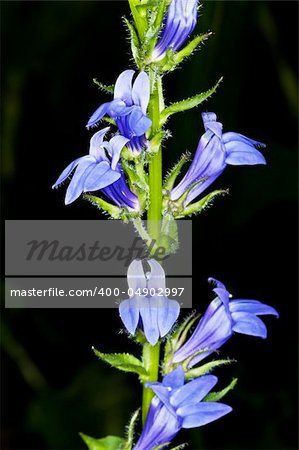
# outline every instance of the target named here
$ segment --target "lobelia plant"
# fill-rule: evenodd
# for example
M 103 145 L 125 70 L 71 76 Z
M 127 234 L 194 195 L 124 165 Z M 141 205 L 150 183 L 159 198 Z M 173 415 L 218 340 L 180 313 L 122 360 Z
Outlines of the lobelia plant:
M 95 354 L 103 361 L 120 370 L 137 374 L 142 385 L 142 430 L 139 434 L 135 429 L 138 411 L 133 416 L 127 429 L 126 438 L 113 436 L 97 439 L 81 434 L 89 449 L 150 450 L 168 447 L 182 428 L 200 427 L 222 417 L 233 409 L 220 401 L 236 385 L 236 378 L 221 391 L 212 391 L 218 380 L 216 376 L 208 374 L 221 365 L 229 363 L 230 359 L 213 359 L 207 362 L 202 361 L 212 356 L 236 332 L 266 338 L 267 328 L 258 315 L 279 315 L 275 309 L 256 300 L 239 299 L 233 300 L 223 284 L 215 279 L 208 279 L 216 285 L 213 290 L 216 296 L 200 320 L 195 311 L 179 325 L 177 321 L 181 307 L 177 299 L 168 299 L 164 271 L 161 264 L 153 258 L 156 243 L 161 242 L 161 234 L 167 254 L 177 251 L 179 239 L 175 220 L 199 213 L 219 195 L 227 191 L 217 190 L 201 195 L 225 169 L 227 165 L 245 165 L 266 164 L 265 159 L 258 149 L 266 145 L 234 132 L 222 132 L 222 125 L 213 112 L 202 112 L 204 131 L 194 155 L 184 154 L 163 180 L 162 165 L 162 143 L 170 135 L 165 125 L 171 115 L 197 107 L 216 91 L 221 79 L 209 90 L 168 106 L 164 104 L 163 87 L 164 77 L 198 49 L 211 33 L 206 33 L 189 39 L 197 23 L 199 4 L 198 0 L 128 0 L 132 20 L 125 19 L 136 69 L 124 70 L 118 77 L 114 86 L 107 86 L 95 80 L 101 90 L 114 97 L 111 101 L 101 104 L 86 123 L 90 130 L 102 121 L 110 124 L 93 134 L 88 155 L 77 158 L 66 167 L 52 187 L 56 187 L 72 176 L 66 192 L 65 203 L 70 204 L 81 195 L 114 219 L 132 222 L 147 246 L 153 251 L 147 260 L 132 260 L 127 273 L 130 297 L 119 304 L 119 315 L 128 333 L 142 348 L 142 357 L 138 358 L 130 354 L 106 354 L 94 349 Z M 177 183 L 182 167 L 191 159 L 191 163 L 184 176 Z M 160 350 L 161 344 L 165 344 L 162 356 Z M 147 218 L 147 230 L 142 221 Z

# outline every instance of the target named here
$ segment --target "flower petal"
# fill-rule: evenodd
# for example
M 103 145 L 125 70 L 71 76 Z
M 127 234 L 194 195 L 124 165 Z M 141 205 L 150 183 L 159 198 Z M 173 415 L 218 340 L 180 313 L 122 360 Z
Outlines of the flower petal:
M 179 366 L 171 372 L 165 375 L 163 379 L 163 385 L 166 386 L 173 388 L 178 388 L 184 385 L 184 376 L 185 378 L 184 371 L 182 367 L 183 366 Z
M 121 319 L 125 326 L 128 331 L 133 335 L 134 335 L 138 324 L 139 318 L 139 313 L 138 298 L 135 297 L 128 299 L 121 302 L 119 306 L 119 312 Z
M 175 391 L 171 396 L 170 402 L 175 408 L 179 408 L 183 406 L 189 406 L 194 405 L 201 401 L 215 385 L 218 380 L 216 376 L 212 375 L 205 375 L 191 381 Z
M 230 132 L 223 135 L 223 141 L 225 140 L 226 157 L 225 164 L 236 165 L 247 165 L 266 164 L 266 161 L 264 157 L 255 147 L 256 145 L 265 146 L 264 144 L 257 142 L 237 133 Z
M 180 306 L 178 302 L 174 300 L 170 300 L 166 297 L 157 297 L 158 309 L 158 326 L 161 338 L 163 337 L 169 332 L 176 321 L 179 315 L 180 311 Z
M 265 325 L 262 320 L 255 316 L 254 314 L 242 312 L 236 312 L 231 314 L 234 322 L 232 327 L 233 331 L 238 333 L 260 337 L 265 339 L 267 336 L 267 329 Z
M 133 102 L 132 101 L 132 81 L 135 71 L 133 70 L 126 70 L 120 74 L 116 81 L 114 91 L 114 99 L 121 99 L 125 102 L 127 106 L 131 106 Z
M 71 203 L 78 198 L 83 191 L 83 189 L 86 178 L 93 169 L 96 164 L 94 157 L 88 155 L 83 157 L 79 163 L 66 192 L 65 203 L 66 205 Z
M 81 160 L 85 158 L 85 156 L 78 158 L 69 164 L 63 171 L 60 175 L 59 177 L 53 185 L 52 188 L 54 188 L 58 186 L 64 181 L 65 181 Z
M 130 114 L 128 122 L 129 128 L 131 129 L 135 136 L 140 136 L 144 134 L 150 127 L 152 123 L 150 119 L 146 116 L 143 113 L 140 107 L 136 105 Z
M 131 109 L 128 109 L 126 104 L 124 101 L 119 99 L 115 99 L 115 100 L 103 104 L 93 113 L 88 122 L 86 126 L 87 128 L 95 126 L 103 117 L 107 114 L 113 118 L 120 115 L 124 115 L 129 114 L 130 110 Z
M 99 158 L 99 151 L 100 147 L 103 142 L 103 139 L 106 133 L 109 131 L 110 127 L 106 127 L 106 128 L 100 130 L 94 134 L 90 140 L 90 145 L 89 154 L 92 155 L 97 159 Z
M 235 299 L 237 300 L 232 300 L 229 304 L 229 308 L 231 312 L 231 313 L 238 312 L 246 312 L 251 313 L 257 315 L 275 315 L 273 316 L 279 317 L 279 315 L 275 308 L 272 307 L 268 305 L 264 304 L 259 301 L 255 300 L 247 300 Z
M 111 167 L 114 171 L 119 160 L 121 151 L 125 145 L 129 142 L 129 139 L 121 135 L 116 135 L 111 139 L 109 143 L 110 144 L 109 146 L 111 150 L 111 155 L 110 155 L 112 158 Z
M 158 290 L 161 289 L 164 291 L 166 287 L 165 280 L 165 273 L 162 267 L 157 261 L 153 259 L 148 259 L 148 263 L 151 269 L 148 280 L 148 288 L 150 289 L 154 289 L 158 294 Z
M 83 190 L 85 192 L 98 190 L 108 186 L 115 182 L 121 177 L 120 173 L 110 169 L 110 164 L 106 161 L 102 161 L 95 166 L 88 175 L 85 180 Z
M 148 105 L 150 96 L 150 83 L 149 76 L 145 73 L 147 72 L 141 71 L 143 72 L 140 72 L 135 81 L 133 85 L 132 93 L 132 97 L 134 104 L 140 106 L 143 114 L 146 115 Z
M 127 275 L 127 279 L 128 285 L 130 290 L 133 290 L 134 294 L 139 288 L 141 290 L 147 287 L 146 280 L 146 279 L 143 268 L 142 261 L 136 259 L 131 262 L 131 263 L 128 268 Z
M 213 402 L 203 402 L 199 404 L 191 407 L 185 407 L 179 408 L 177 412 L 180 416 L 184 417 L 183 419 L 182 428 L 192 428 L 202 426 L 216 420 L 232 411 L 231 407 L 225 404 Z
M 157 320 L 158 316 L 158 312 L 157 301 L 155 297 L 148 298 L 142 297 L 140 299 L 140 314 L 142 321 L 144 333 L 148 341 L 151 345 L 155 345 L 159 339 L 159 335 L 158 322 Z

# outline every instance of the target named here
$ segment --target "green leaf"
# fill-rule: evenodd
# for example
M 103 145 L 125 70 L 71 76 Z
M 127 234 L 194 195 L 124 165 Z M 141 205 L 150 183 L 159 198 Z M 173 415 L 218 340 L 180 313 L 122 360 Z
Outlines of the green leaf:
M 176 179 L 177 177 L 180 173 L 183 166 L 186 162 L 190 160 L 191 154 L 189 153 L 184 153 L 180 158 L 180 159 L 175 165 L 169 172 L 166 177 L 163 187 L 163 189 L 169 192 L 173 187 Z
M 185 375 L 187 380 L 188 379 L 196 378 L 211 372 L 213 369 L 222 365 L 226 365 L 236 361 L 229 359 L 222 359 L 220 360 L 216 360 L 205 364 L 198 367 L 197 368 L 188 370 Z M 194 356 L 193 354 L 191 360 Z
M 136 28 L 140 39 L 142 42 L 147 28 L 147 20 L 145 16 L 144 15 L 144 11 L 142 7 L 140 12 L 137 7 L 139 0 L 128 0 L 132 15 L 135 25 Z
M 92 204 L 96 206 L 103 212 L 110 215 L 113 219 L 119 219 L 122 217 L 123 211 L 122 209 L 116 206 L 111 204 L 100 198 L 92 195 L 86 194 L 84 194 L 83 197 L 85 199 L 92 203 Z
M 237 383 L 238 379 L 237 378 L 233 378 L 231 382 L 227 387 L 220 391 L 216 392 L 212 392 L 207 395 L 203 400 L 206 401 L 216 402 L 223 398 L 228 392 L 234 388 Z
M 127 428 L 127 440 L 122 450 L 131 450 L 133 445 L 134 439 L 134 431 L 136 423 L 137 420 L 140 413 L 140 408 L 133 413 L 133 414 Z
M 184 100 L 174 103 L 168 107 L 164 109 L 161 113 L 161 125 L 165 124 L 165 123 L 170 116 L 176 113 L 185 111 L 194 108 L 200 104 L 208 98 L 214 93 L 221 82 L 223 78 L 221 77 L 214 87 L 213 87 L 207 91 Z
M 123 448 L 124 443 L 124 439 L 116 436 L 108 436 L 104 438 L 98 439 L 93 438 L 82 433 L 79 433 L 82 439 L 85 443 L 87 446 L 89 450 L 122 450 Z
M 221 195 L 224 195 L 228 193 L 228 190 L 216 190 L 207 195 L 203 198 L 197 202 L 193 203 L 192 203 L 184 208 L 183 211 L 179 211 L 178 214 L 174 214 L 176 218 L 182 218 L 189 215 L 201 213 L 203 210 L 212 205 L 212 203 L 215 199 L 217 197 Z
M 147 373 L 142 363 L 139 359 L 128 353 L 123 353 L 107 354 L 97 351 L 93 346 L 92 349 L 94 351 L 95 355 L 99 357 L 103 361 L 107 363 L 121 371 L 135 373 L 139 375 L 141 379 L 147 379 Z
M 115 85 L 106 85 L 100 82 L 95 78 L 94 77 L 93 81 L 102 91 L 108 94 L 112 94 L 114 93 L 114 89 Z
M 133 57 L 138 67 L 139 67 L 140 63 L 139 51 L 140 43 L 137 32 L 136 31 L 133 25 L 125 18 L 124 19 L 124 20 L 130 34 L 130 37 L 131 49 Z
M 203 42 L 209 38 L 212 34 L 213 33 L 209 32 L 195 37 L 188 45 L 174 55 L 174 59 L 176 66 L 180 63 L 186 58 L 192 54 Z

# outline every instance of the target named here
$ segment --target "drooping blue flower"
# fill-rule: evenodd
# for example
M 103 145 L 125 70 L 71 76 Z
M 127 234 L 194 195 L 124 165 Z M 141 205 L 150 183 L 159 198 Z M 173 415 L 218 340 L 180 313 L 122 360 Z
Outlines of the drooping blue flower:
M 110 191 L 115 183 L 120 187 L 124 197 L 129 197 L 128 203 L 131 207 L 131 203 L 137 204 L 138 200 L 136 196 L 130 190 L 130 196 L 128 187 L 124 188 L 125 183 L 126 184 L 122 170 L 118 163 L 121 150 L 127 144 L 128 139 L 120 135 L 115 136 L 109 141 L 104 141 L 104 137 L 110 128 L 108 127 L 99 131 L 93 135 L 90 141 L 90 147 L 88 155 L 78 158 L 68 165 L 61 174 L 53 186 L 54 189 L 67 179 L 70 174 L 74 171 L 72 179 L 66 191 L 65 204 L 70 204 L 79 197 L 82 192 L 90 192 L 100 190 L 108 189 L 107 194 L 109 196 Z M 126 202 L 121 206 L 127 206 Z
M 177 301 L 168 299 L 164 294 L 165 290 L 165 272 L 159 263 L 152 258 L 147 261 L 152 271 L 145 274 L 141 260 L 133 260 L 128 269 L 127 276 L 129 288 L 130 298 L 121 302 L 119 308 L 120 317 L 130 334 L 134 335 L 138 325 L 143 331 L 147 340 L 151 345 L 155 345 L 160 337 L 164 337 L 170 330 L 177 319 L 180 311 L 180 307 Z
M 162 36 L 153 51 L 151 60 L 156 61 L 160 60 L 165 56 L 168 49 L 176 51 L 183 45 L 196 26 L 197 20 L 197 14 L 198 0 L 172 0 L 169 6 L 167 14 L 164 20 L 164 27 Z
M 184 384 L 184 369 L 180 366 L 165 376 L 162 382 L 146 383 L 146 386 L 151 388 L 156 395 L 152 401 L 149 410 L 146 422 L 142 434 L 133 450 L 151 450 L 157 446 L 171 441 L 182 428 L 193 428 L 202 426 L 220 418 L 230 412 L 233 409 L 228 405 L 216 402 L 202 401 L 204 398 L 216 384 L 218 380 L 216 376 L 210 375 L 203 376 Z
M 132 85 L 132 82 L 135 70 L 126 70 L 120 74 L 116 82 L 114 92 L 114 99 L 110 102 L 102 104 L 91 116 L 87 124 L 87 128 L 95 126 L 106 114 L 114 119 L 121 135 L 129 139 L 128 146 L 134 151 L 140 152 L 148 144 L 144 133 L 151 127 L 151 121 L 147 116 L 147 111 L 150 95 L 150 83 L 148 75 L 144 72 L 140 72 Z
M 278 317 L 277 311 L 272 307 L 255 300 L 240 299 L 230 300 L 230 294 L 222 283 L 210 277 L 209 281 L 215 283 L 216 287 L 213 290 L 217 296 L 210 304 L 191 336 L 183 346 L 176 351 L 172 359 L 173 363 L 180 363 L 196 354 L 189 362 L 188 367 L 190 368 L 219 348 L 234 334 L 234 332 L 265 338 L 267 337 L 267 329 L 264 323 L 258 316 L 263 315 L 273 315 Z
M 248 138 L 240 134 L 233 132 L 229 132 L 222 134 L 222 124 L 217 121 L 216 113 L 202 113 L 202 117 L 205 129 L 205 132 L 200 140 L 193 160 L 186 174 L 178 185 L 172 189 L 170 196 L 172 200 L 178 200 L 195 182 L 204 179 L 193 187 L 188 194 L 184 204 L 186 206 L 191 202 L 213 183 L 217 177 L 219 177 L 227 165 L 247 165 L 266 164 L 265 158 L 255 147 L 265 147 L 265 144 Z

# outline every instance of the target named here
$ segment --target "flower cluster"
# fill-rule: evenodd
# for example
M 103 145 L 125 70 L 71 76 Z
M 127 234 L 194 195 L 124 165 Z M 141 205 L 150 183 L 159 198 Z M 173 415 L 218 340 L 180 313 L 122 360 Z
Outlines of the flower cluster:
M 120 134 L 116 134 L 108 141 L 103 140 L 109 130 L 109 126 L 93 134 L 90 143 L 89 155 L 78 158 L 66 167 L 53 186 L 54 189 L 63 182 L 74 172 L 66 193 L 65 204 L 71 203 L 79 197 L 81 193 L 99 191 L 101 190 L 104 195 L 116 205 L 125 208 L 129 211 L 139 211 L 139 201 L 135 193 L 130 190 L 122 167 L 119 162 L 121 152 L 126 145 L 138 153 L 148 145 L 144 133 L 151 127 L 151 121 L 146 115 L 149 98 L 149 76 L 144 72 L 139 73 L 132 87 L 133 78 L 135 71 L 126 69 L 118 78 L 115 85 L 114 100 L 100 106 L 88 121 L 87 127 L 93 127 L 106 115 L 115 120 Z

